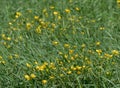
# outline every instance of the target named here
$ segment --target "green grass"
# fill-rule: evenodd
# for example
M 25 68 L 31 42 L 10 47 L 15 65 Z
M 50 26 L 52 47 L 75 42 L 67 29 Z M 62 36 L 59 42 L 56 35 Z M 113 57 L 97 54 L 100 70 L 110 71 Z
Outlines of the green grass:
M 120 35 L 120 9 L 117 4 L 116 0 L 19 0 L 21 1 L 15 0 L 0 0 L 0 61 L 0 88 L 120 88 Z

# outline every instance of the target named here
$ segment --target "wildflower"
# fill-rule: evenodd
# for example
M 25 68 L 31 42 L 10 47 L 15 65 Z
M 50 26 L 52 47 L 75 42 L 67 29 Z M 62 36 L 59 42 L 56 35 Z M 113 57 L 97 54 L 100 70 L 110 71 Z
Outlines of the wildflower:
M 17 18 L 22 15 L 21 12 L 16 12 L 15 18 L 16 17 Z
M 112 54 L 116 56 L 119 55 L 119 51 L 115 50 L 112 50 Z
M 7 63 L 5 61 L 1 61 L 2 65 L 3 64 Z
M 65 9 L 66 14 L 67 13 L 70 13 L 70 10 L 69 9 Z
M 74 50 L 69 50 L 69 54 L 73 54 Z
M 47 9 L 43 9 L 43 13 L 46 13 L 47 11 Z
M 9 37 L 5 38 L 9 41 L 12 39 Z
M 10 22 L 7 24 L 12 25 L 12 23 Z
M 81 47 L 84 48 L 87 46 L 84 44 L 82 44 Z
M 53 45 L 57 45 L 60 44 L 56 41 L 53 41 L 52 43 Z
M 36 78 L 36 75 L 32 73 L 30 76 L 32 78 Z
M 69 55 L 65 54 L 64 57 L 66 59 L 69 57 L 67 56 Z
M 65 74 L 60 74 L 60 77 L 63 77 L 64 75 Z
M 39 16 L 34 16 L 35 21 L 36 20 L 39 20 Z
M 38 62 L 36 61 L 33 63 L 38 64 Z
M 71 46 L 68 44 L 64 44 L 65 49 L 66 48 L 69 48 Z
M 98 28 L 101 30 L 102 30 L 106 29 L 103 27 Z
M 49 65 L 50 68 L 55 70 L 56 68 L 54 63 L 50 63 L 50 67 Z
M 4 40 L 6 40 L 6 36 L 7 35 L 3 34 L 1 35 Z
M 36 33 L 40 34 L 41 32 L 40 26 L 36 28 Z
M 62 19 L 61 18 L 61 16 L 58 16 L 58 20 Z
M 75 58 L 73 56 L 69 59 L 74 60 L 75 60 Z
M 77 7 L 74 9 L 77 11 L 81 10 Z
M 1 59 L 4 57 L 0 56 L 0 60 Z
M 53 12 L 54 15 L 58 15 L 58 12 L 56 11 Z
M 99 56 L 102 52 L 102 50 L 101 49 L 97 49 L 96 51 L 98 54 Z
M 54 79 L 54 76 L 49 76 L 49 79 Z
M 44 86 L 47 82 L 47 80 L 42 80 L 42 84 L 44 84 Z
M 32 26 L 31 23 L 27 23 L 26 26 L 26 27 L 28 31 L 31 27 Z
M 60 55 L 64 54 L 62 52 L 58 52 L 59 56 Z
M 106 58 L 112 58 L 113 55 L 112 55 L 105 53 L 104 56 Z
M 18 54 L 14 54 L 15 58 L 19 58 L 19 55 Z
M 54 9 L 55 7 L 54 6 L 50 6 L 50 9 Z
M 100 42 L 96 42 L 96 45 L 99 46 L 100 44 Z
M 117 4 L 120 4 L 120 0 L 117 0 Z
M 71 74 L 72 72 L 73 71 L 68 71 L 67 74 Z
M 30 76 L 28 75 L 24 75 L 24 77 L 26 80 L 30 80 Z
M 106 75 L 110 75 L 110 72 L 106 72 Z
M 30 68 L 32 66 L 28 63 L 26 63 L 26 66 Z
M 76 66 L 77 71 L 78 70 L 81 70 L 83 68 L 80 66 Z

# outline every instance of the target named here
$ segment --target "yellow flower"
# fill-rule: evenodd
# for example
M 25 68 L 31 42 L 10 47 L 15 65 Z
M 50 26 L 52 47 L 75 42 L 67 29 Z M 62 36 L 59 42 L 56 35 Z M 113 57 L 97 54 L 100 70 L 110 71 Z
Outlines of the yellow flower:
M 30 76 L 32 78 L 36 78 L 36 75 L 32 73 Z
M 39 16 L 34 16 L 35 21 L 36 20 L 39 20 Z
M 44 86 L 47 82 L 47 80 L 42 80 L 42 84 L 44 84 Z
M 4 57 L 0 56 L 0 60 L 1 59 Z
M 7 37 L 7 40 L 10 41 L 12 39 L 9 37 Z
M 74 9 L 77 11 L 81 10 L 77 7 Z
M 49 79 L 54 79 L 54 76 L 49 76 Z
M 101 30 L 102 30 L 106 29 L 103 27 L 98 28 Z
M 18 54 L 14 54 L 15 58 L 19 58 L 19 55 Z
M 60 44 L 56 41 L 53 41 L 52 43 L 53 45 L 57 45 Z
M 15 18 L 16 17 L 17 18 L 22 15 L 21 12 L 16 12 Z
M 73 71 L 68 71 L 67 74 L 71 74 L 72 72 Z
M 25 75 L 24 77 L 26 80 L 30 80 L 30 76 L 29 75 Z
M 100 42 L 96 42 L 96 45 L 99 46 L 100 44 Z
M 53 12 L 54 15 L 58 15 L 58 12 L 56 11 Z
M 117 50 L 112 50 L 112 54 L 116 56 L 119 55 L 119 51 Z
M 69 48 L 71 46 L 68 44 L 64 44 L 65 49 L 66 48 Z
M 81 47 L 84 48 L 87 46 L 84 44 L 82 44 Z
M 69 50 L 69 54 L 73 54 L 74 50 Z
M 69 55 L 65 54 L 64 57 L 66 59 L 69 57 L 67 56 Z
M 1 61 L 2 65 L 3 64 L 7 63 L 5 61 Z
M 114 56 L 106 53 L 104 55 L 105 58 L 112 58 Z
M 28 63 L 26 63 L 26 66 L 30 68 L 32 66 Z
M 31 27 L 32 26 L 31 23 L 27 23 L 26 26 L 26 27 L 28 31 Z
M 70 13 L 70 9 L 65 9 L 66 14 L 67 13 Z
M 55 7 L 54 6 L 50 6 L 50 9 L 54 9 Z
M 117 4 L 120 4 L 120 0 L 117 0 Z
M 101 49 L 97 49 L 96 51 L 98 54 L 99 56 L 102 52 L 102 50 Z
M 41 32 L 40 26 L 36 28 L 36 33 L 40 34 Z

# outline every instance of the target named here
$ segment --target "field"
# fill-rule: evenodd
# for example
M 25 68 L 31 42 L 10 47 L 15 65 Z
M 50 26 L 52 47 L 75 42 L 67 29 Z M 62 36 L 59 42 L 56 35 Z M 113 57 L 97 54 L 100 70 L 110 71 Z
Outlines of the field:
M 120 88 L 120 0 L 60 0 L 0 0 L 0 88 Z

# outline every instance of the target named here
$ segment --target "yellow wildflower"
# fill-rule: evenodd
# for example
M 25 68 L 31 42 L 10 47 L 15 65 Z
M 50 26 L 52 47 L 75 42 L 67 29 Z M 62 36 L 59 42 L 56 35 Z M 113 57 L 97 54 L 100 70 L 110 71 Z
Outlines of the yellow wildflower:
M 30 76 L 29 75 L 25 75 L 24 77 L 26 80 L 30 80 Z
M 77 7 L 74 9 L 77 11 L 81 10 Z
M 4 57 L 0 56 L 0 60 L 1 59 Z
M 35 21 L 36 20 L 39 20 L 39 16 L 34 16 Z
M 36 78 L 36 75 L 32 73 L 30 76 L 32 78 Z
M 99 56 L 102 52 L 102 50 L 101 49 L 97 49 L 96 51 L 98 54 Z
M 65 9 L 66 14 L 67 13 L 70 13 L 70 9 Z
M 58 15 L 58 12 L 54 11 L 53 13 L 54 15 Z
M 28 31 L 31 27 L 32 26 L 31 23 L 27 23 L 26 26 L 26 27 Z
M 50 6 L 50 9 L 54 9 L 55 7 L 54 6 Z
M 84 48 L 87 46 L 84 44 L 82 44 L 81 47 Z
M 73 71 L 68 71 L 67 74 L 71 74 L 72 72 Z
M 42 80 L 42 84 L 44 84 L 44 86 L 47 82 L 47 80 Z
M 112 54 L 116 56 L 119 55 L 119 51 L 117 50 L 112 50 Z
M 26 66 L 30 68 L 32 66 L 28 63 L 26 63 Z
M 41 30 L 40 26 L 36 28 L 36 33 L 40 34 L 41 32 Z
M 100 42 L 96 42 L 96 45 L 99 46 L 100 44 Z
M 69 48 L 71 46 L 68 44 L 64 44 L 65 49 L 66 48 Z
M 57 45 L 60 44 L 56 41 L 53 41 L 52 43 L 53 45 Z

